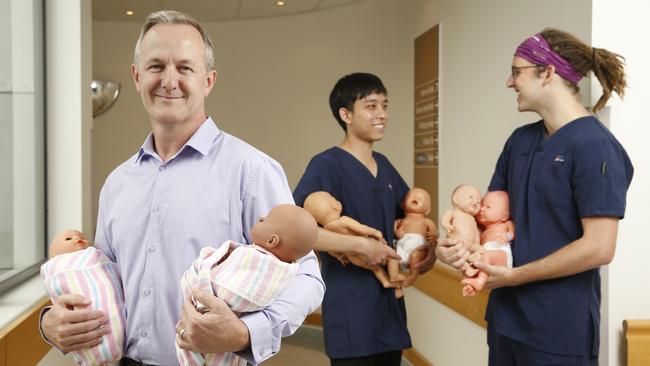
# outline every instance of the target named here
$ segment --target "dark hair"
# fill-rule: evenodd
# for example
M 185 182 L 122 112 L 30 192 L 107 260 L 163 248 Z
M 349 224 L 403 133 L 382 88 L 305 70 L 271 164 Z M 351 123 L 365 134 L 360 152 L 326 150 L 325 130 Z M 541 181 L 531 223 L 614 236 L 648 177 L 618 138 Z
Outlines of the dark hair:
M 571 64 L 575 71 L 585 77 L 591 70 L 602 85 L 603 94 L 593 108 L 594 112 L 600 110 L 606 103 L 614 90 L 622 98 L 624 94 L 624 90 L 627 85 L 624 69 L 624 59 L 622 56 L 604 49 L 589 46 L 574 36 L 566 32 L 551 28 L 546 28 L 540 34 L 549 44 L 553 50 L 565 60 Z M 565 82 L 573 88 L 575 93 L 579 92 L 578 86 L 567 81 Z
M 347 132 L 347 126 L 340 116 L 339 111 L 340 108 L 345 108 L 352 111 L 355 102 L 373 93 L 387 95 L 387 91 L 381 80 L 375 75 L 367 73 L 352 73 L 339 79 L 330 93 L 329 102 L 332 113 L 335 118 L 343 130 Z

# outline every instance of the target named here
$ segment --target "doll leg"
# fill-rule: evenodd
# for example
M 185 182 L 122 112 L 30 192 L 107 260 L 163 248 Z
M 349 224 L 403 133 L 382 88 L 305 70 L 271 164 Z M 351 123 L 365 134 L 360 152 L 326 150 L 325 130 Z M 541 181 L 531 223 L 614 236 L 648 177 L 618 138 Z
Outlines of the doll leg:
M 374 266 L 371 270 L 373 272 L 375 276 L 383 286 L 385 288 L 392 288 L 401 287 L 401 282 L 391 282 L 386 272 L 381 266 L 377 265 L 378 266 Z
M 400 260 L 394 259 L 389 259 L 387 265 L 388 272 L 390 280 L 390 281 L 395 282 L 401 282 L 405 280 L 406 279 L 404 275 L 400 272 Z
M 476 277 L 463 279 L 461 282 L 464 286 L 462 291 L 464 296 L 473 296 L 484 287 L 488 277 L 486 273 L 482 271 L 479 271 Z

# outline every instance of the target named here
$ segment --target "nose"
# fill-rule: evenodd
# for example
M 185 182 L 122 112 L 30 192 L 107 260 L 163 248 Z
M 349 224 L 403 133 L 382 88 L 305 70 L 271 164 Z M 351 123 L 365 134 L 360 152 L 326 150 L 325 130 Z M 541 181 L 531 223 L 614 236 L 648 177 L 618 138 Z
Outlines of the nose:
M 175 67 L 166 67 L 163 73 L 161 85 L 166 91 L 175 91 L 178 87 L 178 75 L 177 71 Z
M 506 82 L 506 87 L 509 88 L 513 88 L 514 86 L 514 79 L 512 75 L 509 75 L 509 76 Z
M 388 110 L 384 107 L 379 107 L 378 110 L 377 118 L 386 119 L 388 119 Z

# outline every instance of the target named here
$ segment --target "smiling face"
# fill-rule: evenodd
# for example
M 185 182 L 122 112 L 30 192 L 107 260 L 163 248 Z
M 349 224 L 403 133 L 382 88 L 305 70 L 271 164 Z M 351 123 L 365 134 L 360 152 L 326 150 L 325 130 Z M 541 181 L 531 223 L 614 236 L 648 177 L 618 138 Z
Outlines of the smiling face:
M 542 66 L 538 67 L 529 61 L 520 57 L 514 56 L 512 64 L 512 71 L 506 82 L 506 86 L 513 89 L 518 95 L 517 99 L 518 109 L 520 112 L 529 111 L 537 111 L 540 91 L 544 79 L 539 75 L 539 71 L 544 67 Z
M 379 141 L 384 137 L 385 128 L 388 122 L 388 102 L 387 97 L 383 94 L 372 93 L 355 101 L 351 110 L 342 107 L 339 111 L 341 118 L 347 126 L 346 136 L 352 139 L 372 143 Z
M 198 124 L 206 119 L 204 101 L 212 89 L 217 73 L 213 70 L 207 70 L 205 56 L 205 45 L 198 31 L 190 25 L 182 24 L 158 24 L 151 28 L 145 35 L 141 42 L 138 60 L 138 65 L 132 65 L 132 72 L 135 85 L 153 124 L 165 124 L 189 122 Z

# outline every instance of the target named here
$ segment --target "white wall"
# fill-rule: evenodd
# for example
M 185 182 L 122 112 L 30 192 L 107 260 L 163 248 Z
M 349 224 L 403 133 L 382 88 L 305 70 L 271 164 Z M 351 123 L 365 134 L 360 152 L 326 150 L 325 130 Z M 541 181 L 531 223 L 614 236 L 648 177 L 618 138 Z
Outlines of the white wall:
M 635 169 L 634 177 L 628 193 L 626 216 L 620 223 L 616 255 L 614 260 L 602 274 L 604 286 L 602 316 L 605 329 L 602 339 L 604 346 L 601 353 L 601 365 L 611 366 L 624 364 L 623 354 L 622 321 L 626 319 L 650 319 L 650 292 L 640 279 L 645 277 L 643 269 L 648 267 L 646 258 L 650 257 L 650 249 L 644 240 L 647 234 L 647 214 L 650 210 L 650 192 L 647 187 L 650 186 L 650 144 L 646 141 L 650 128 L 647 121 L 647 105 L 650 100 L 650 49 L 645 41 L 650 38 L 650 27 L 646 18 L 650 11 L 650 3 L 641 1 L 624 0 L 614 3 L 604 0 L 593 0 L 593 22 L 592 37 L 594 46 L 607 49 L 620 54 L 626 58 L 626 69 L 628 85 L 624 101 L 615 96 L 609 104 L 609 124 L 612 131 L 627 150 Z M 593 82 L 593 104 L 601 94 L 596 81 Z

